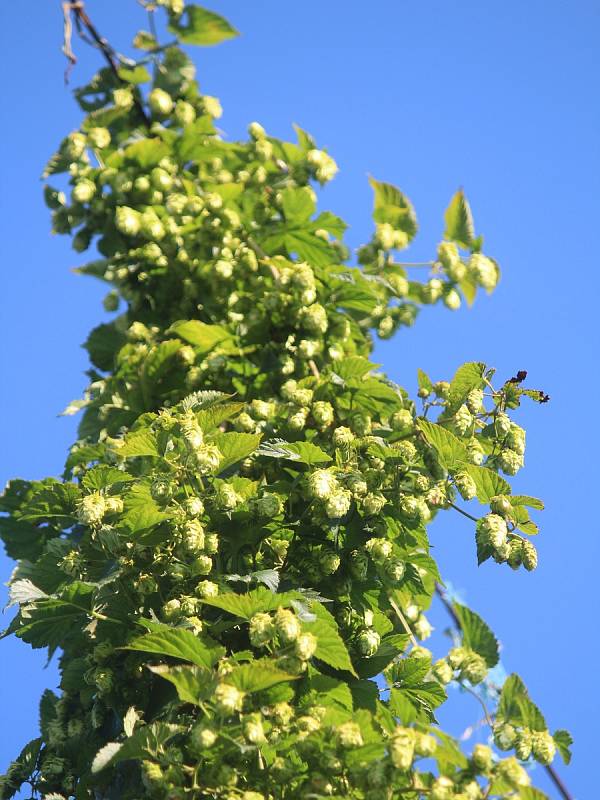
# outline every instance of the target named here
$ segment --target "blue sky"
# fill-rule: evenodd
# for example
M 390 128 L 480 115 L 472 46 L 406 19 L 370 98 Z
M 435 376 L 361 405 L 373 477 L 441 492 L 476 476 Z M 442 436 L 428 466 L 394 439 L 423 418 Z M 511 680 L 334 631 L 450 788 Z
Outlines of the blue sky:
M 414 392 L 417 366 L 437 378 L 447 378 L 467 359 L 495 365 L 502 380 L 526 368 L 532 384 L 552 395 L 549 405 L 524 407 L 517 415 L 528 432 L 527 466 L 514 482 L 518 491 L 546 498 L 547 510 L 540 515 L 539 568 L 533 575 L 488 564 L 476 568 L 472 525 L 457 515 L 435 522 L 431 534 L 444 574 L 465 600 L 491 624 L 502 642 L 504 667 L 520 673 L 553 728 L 568 727 L 577 738 L 572 768 L 559 768 L 577 798 L 592 797 L 596 730 L 591 676 L 598 662 L 596 572 L 600 551 L 592 503 L 596 493 L 597 429 L 592 404 L 598 392 L 595 266 L 600 117 L 598 106 L 600 4 L 583 0 L 486 3 L 472 1 L 416 3 L 382 0 L 368 4 L 310 0 L 299 3 L 218 1 L 209 7 L 228 16 L 244 36 L 217 49 L 193 50 L 203 91 L 221 97 L 225 110 L 221 128 L 231 137 L 242 136 L 247 123 L 257 118 L 273 136 L 290 137 L 293 121 L 310 131 L 337 158 L 341 173 L 323 194 L 322 204 L 350 222 L 349 243 L 355 247 L 370 236 L 371 195 L 366 174 L 398 184 L 415 203 L 422 228 L 409 260 L 430 259 L 442 232 L 442 213 L 454 190 L 463 185 L 473 207 L 477 231 L 485 234 L 486 249 L 504 268 L 497 293 L 458 313 L 426 308 L 416 327 L 377 347 L 376 358 L 393 378 Z M 78 126 L 79 114 L 63 79 L 60 4 L 45 2 L 31 9 L 13 2 L 1 9 L 0 37 L 4 55 L 2 236 L 3 290 L 0 302 L 1 436 L 0 480 L 59 474 L 77 420 L 55 416 L 84 389 L 85 353 L 79 345 L 102 318 L 102 287 L 69 272 L 79 259 L 64 238 L 51 238 L 39 180 L 44 163 L 64 133 Z M 43 670 L 45 656 L 16 640 L 0 642 L 1 770 L 37 729 L 37 700 L 43 688 L 56 684 L 55 667 Z M 88 0 L 87 9 L 101 31 L 123 52 L 145 17 L 133 0 Z M 457 699 L 442 721 L 456 732 L 478 719 L 478 708 L 470 698 Z M 100 57 L 77 42 L 80 61 L 72 76 L 72 86 L 86 80 Z M 0 574 L 8 578 L 12 563 L 0 555 Z M 431 620 L 442 630 L 445 617 L 435 610 Z M 556 797 L 538 769 L 539 785 Z

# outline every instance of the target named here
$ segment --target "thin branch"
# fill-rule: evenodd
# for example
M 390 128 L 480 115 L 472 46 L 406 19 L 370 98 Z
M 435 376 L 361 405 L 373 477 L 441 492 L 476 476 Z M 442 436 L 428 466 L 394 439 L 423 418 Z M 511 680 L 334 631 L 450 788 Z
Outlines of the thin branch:
M 563 800 L 574 800 L 572 795 L 552 765 L 544 765 L 544 769 L 557 789 Z M 447 598 L 444 589 L 438 584 L 436 584 L 436 594 L 441 601 L 457 629 L 461 630 L 462 627 L 458 615 L 450 602 Z M 486 717 L 489 717 L 486 709 Z M 463 513 L 461 509 L 456 508 Z M 478 698 L 482 704 L 484 703 Z
M 470 514 L 454 504 L 450 502 L 449 506 L 474 522 L 478 522 L 478 518 Z
M 418 647 L 418 642 L 415 637 L 408 623 L 399 607 L 393 598 L 388 597 L 390 604 L 400 620 L 406 632 L 409 636 L 413 646 Z
M 76 62 L 76 58 L 73 53 L 70 46 L 71 31 L 69 14 L 73 14 L 78 31 L 81 36 L 83 27 L 88 32 L 94 44 L 102 53 L 111 71 L 120 83 L 125 83 L 119 75 L 119 57 L 114 49 L 110 44 L 98 31 L 86 12 L 83 0 L 73 0 L 63 3 L 63 12 L 65 16 L 65 40 L 63 51 L 73 66 Z M 134 106 L 146 126 L 150 127 L 150 121 L 138 97 L 134 96 Z M 67 25 L 67 18 L 69 18 L 69 22 Z

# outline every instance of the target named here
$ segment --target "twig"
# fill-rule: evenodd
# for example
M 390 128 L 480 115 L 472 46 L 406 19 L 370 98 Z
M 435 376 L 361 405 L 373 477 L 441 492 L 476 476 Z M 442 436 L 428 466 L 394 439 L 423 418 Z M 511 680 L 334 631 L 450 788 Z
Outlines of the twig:
M 405 630 L 409 636 L 413 646 L 418 647 L 418 643 L 408 623 L 399 607 L 393 598 L 388 597 L 390 604 L 396 613 L 400 620 Z
M 310 369 L 312 373 L 315 378 L 320 379 L 320 372 L 316 364 L 313 359 L 309 359 L 308 364 Z
M 570 792 L 552 765 L 544 765 L 544 769 L 564 800 L 575 800 Z M 462 627 L 459 618 L 454 608 L 445 595 L 443 588 L 438 584 L 436 584 L 436 594 L 441 601 L 456 627 L 461 631 Z M 489 716 L 486 710 L 486 717 Z M 483 703 L 481 699 L 477 698 Z
M 100 50 L 113 74 L 120 83 L 125 83 L 119 75 L 119 58 L 115 51 L 107 40 L 101 36 L 85 10 L 83 0 L 73 0 L 63 3 L 63 13 L 65 17 L 65 43 L 63 47 L 63 51 L 73 66 L 77 61 L 71 49 L 70 42 L 71 38 L 70 13 L 74 15 L 75 21 L 78 31 L 82 36 L 82 27 L 86 29 L 96 46 Z M 150 127 L 150 121 L 138 97 L 134 96 L 134 106 L 146 126 Z
M 450 502 L 449 506 L 474 522 L 478 522 L 478 518 L 470 514 L 454 504 Z

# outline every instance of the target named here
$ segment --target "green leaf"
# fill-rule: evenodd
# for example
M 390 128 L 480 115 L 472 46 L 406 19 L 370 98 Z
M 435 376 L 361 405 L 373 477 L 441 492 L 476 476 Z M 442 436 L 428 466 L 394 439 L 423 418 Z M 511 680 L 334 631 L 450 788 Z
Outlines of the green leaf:
M 486 367 L 485 363 L 479 362 L 469 362 L 460 366 L 457 370 L 450 384 L 448 395 L 448 409 L 456 409 L 465 401 L 469 393 L 474 389 L 480 389 L 483 385 L 483 377 Z
M 463 247 L 469 249 L 473 243 L 475 235 L 473 219 L 470 206 L 461 188 L 455 194 L 445 212 L 444 217 L 446 226 L 445 233 L 446 238 L 454 241 Z
M 126 458 L 146 456 L 160 457 L 156 434 L 149 428 L 142 428 L 127 434 L 124 439 L 124 444 L 117 451 L 121 457 Z
M 561 729 L 554 732 L 553 737 L 559 752 L 563 761 L 567 766 L 570 763 L 572 756 L 570 749 L 573 743 L 573 739 L 570 733 L 566 730 Z
M 308 706 L 321 705 L 326 706 L 339 706 L 348 711 L 353 711 L 353 700 L 352 693 L 347 683 L 339 680 L 330 676 L 319 674 L 312 674 L 307 683 L 306 692 L 302 694 L 301 700 L 303 705 Z
M 234 667 L 232 671 L 227 674 L 224 679 L 226 682 L 236 686 L 239 690 L 250 693 L 265 690 L 280 683 L 292 681 L 298 679 L 300 676 L 289 674 L 273 666 L 272 662 L 267 659 L 262 659 Z
M 527 506 L 533 508 L 537 510 L 544 510 L 544 502 L 537 498 L 529 496 L 523 495 L 513 495 L 509 498 L 513 507 L 522 506 Z
M 120 79 L 128 83 L 134 84 L 136 85 L 145 83 L 151 81 L 151 76 L 147 69 L 143 65 L 137 64 L 132 68 L 120 67 L 118 71 Z
M 417 425 L 429 443 L 437 452 L 440 463 L 449 470 L 453 470 L 459 465 L 467 460 L 467 453 L 465 445 L 452 433 L 440 425 L 428 421 L 423 419 L 417 419 Z
M 186 5 L 185 12 L 186 21 L 184 25 L 180 20 L 176 21 L 172 20 L 169 26 L 169 30 L 176 35 L 181 42 L 185 44 L 205 46 L 211 46 L 239 35 L 237 30 L 231 26 L 229 22 L 221 16 L 197 5 Z
M 447 698 L 446 692 L 440 684 L 433 681 L 413 685 L 392 688 L 390 692 L 389 705 L 391 712 L 400 718 L 405 725 L 415 720 L 434 721 L 434 710 L 444 702 Z
M 144 169 L 148 169 L 157 165 L 165 157 L 169 155 L 170 151 L 169 146 L 158 138 L 145 138 L 137 141 L 129 145 L 123 152 L 124 157 L 129 160 L 135 162 Z
M 198 320 L 190 320 L 188 321 L 177 321 L 171 325 L 168 331 L 175 334 L 182 339 L 197 348 L 198 354 L 202 355 L 211 351 L 218 345 L 231 338 L 231 333 L 226 329 L 219 325 L 209 325 Z
M 510 495 L 511 488 L 507 481 L 502 478 L 498 473 L 486 467 L 470 464 L 463 464 L 459 466 L 458 471 L 468 473 L 475 483 L 477 492 L 477 499 L 483 504 L 488 504 L 494 496 L 501 495 Z
M 209 669 L 225 654 L 224 648 L 212 641 L 195 635 L 191 631 L 181 628 L 174 628 L 167 626 L 162 626 L 161 630 L 155 630 L 136 638 L 121 649 L 132 650 L 179 658 L 204 668 Z
M 233 592 L 222 594 L 214 598 L 206 598 L 202 600 L 204 604 L 219 608 L 235 616 L 248 620 L 257 613 L 277 610 L 280 607 L 289 607 L 294 599 L 301 596 L 295 592 L 276 594 L 262 586 L 246 594 L 237 594 Z
M 171 514 L 160 509 L 156 502 L 151 495 L 149 482 L 141 482 L 133 486 L 124 499 L 124 511 L 120 523 L 131 533 L 139 534 L 161 523 L 170 518 Z
M 389 223 L 397 230 L 403 231 L 408 235 L 409 241 L 414 237 L 418 229 L 416 216 L 414 208 L 409 200 L 398 188 L 391 184 L 378 181 L 370 177 L 369 182 L 374 191 L 374 208 L 373 217 L 377 223 Z
M 382 673 L 400 653 L 404 652 L 408 643 L 409 639 L 408 635 L 402 634 L 390 634 L 383 638 L 377 651 L 373 656 L 361 659 L 357 665 L 357 672 L 361 678 L 372 678 Z
M 316 207 L 313 190 L 309 187 L 301 187 L 297 188 L 289 187 L 284 190 L 281 194 L 281 201 L 283 212 L 287 222 L 297 222 L 301 223 L 305 222 L 314 214 Z
M 118 330 L 113 323 L 108 324 L 101 324 L 92 330 L 83 346 L 88 352 L 91 361 L 97 368 L 103 371 L 109 371 L 113 369 L 114 365 L 115 355 L 125 343 L 126 339 L 123 333 Z
M 489 668 L 493 668 L 499 662 L 499 656 L 498 643 L 493 633 L 487 624 L 474 612 L 470 609 L 455 602 L 453 605 L 456 615 L 458 616 L 463 637 L 463 644 L 473 650 L 484 658 Z
M 316 657 L 333 668 L 348 671 L 356 677 L 358 676 L 352 664 L 347 648 L 339 632 L 337 624 L 333 616 L 322 604 L 316 602 L 311 604 L 311 611 L 318 618 L 313 622 L 304 622 L 303 627 L 317 637 L 317 648 L 315 653 Z
M 261 439 L 261 434 L 256 434 L 231 432 L 215 434 L 210 441 L 218 447 L 222 455 L 222 459 L 219 466 L 219 474 L 223 472 L 229 467 L 245 458 L 254 452 L 259 446 Z
M 370 362 L 369 359 L 359 356 L 351 356 L 342 360 L 340 364 L 335 364 L 335 373 L 341 378 L 346 381 L 352 379 L 361 379 L 373 370 L 377 369 L 380 365 Z
M 65 641 L 72 635 L 79 632 L 81 623 L 87 619 L 87 612 L 91 608 L 92 598 L 95 589 L 93 585 L 76 582 L 65 589 L 59 597 L 40 600 L 33 605 L 21 611 L 21 623 L 16 633 L 17 637 L 27 642 L 34 648 L 47 647 L 53 650 L 64 645 Z
M 172 366 L 175 358 L 181 347 L 181 341 L 176 340 L 167 340 L 162 342 L 151 350 L 145 360 L 140 378 L 142 383 L 145 395 L 148 401 L 148 405 L 152 405 L 151 400 L 158 392 L 160 388 L 159 381 Z
M 62 525 L 69 525 L 73 520 L 75 514 L 76 504 L 81 495 L 79 487 L 72 483 L 63 483 L 54 479 L 48 479 L 36 485 L 21 513 L 21 519 L 25 521 L 35 521 L 52 520 Z
M 291 455 L 294 461 L 311 465 L 329 462 L 333 459 L 319 447 L 309 442 L 298 441 L 300 442 L 286 443 L 282 446 L 293 455 Z
M 541 711 L 530 699 L 527 689 L 519 676 L 513 672 L 506 680 L 503 686 L 498 706 L 498 714 L 504 721 L 526 726 L 534 730 L 547 730 L 547 726 Z
M 328 242 L 320 237 L 316 236 L 313 230 L 302 230 L 298 229 L 287 231 L 284 235 L 284 241 L 286 249 L 290 255 L 295 253 L 300 260 L 304 260 L 317 267 L 325 267 L 339 260 L 335 251 Z
M 103 464 L 90 469 L 81 480 L 81 484 L 87 491 L 92 491 L 104 489 L 116 484 L 130 482 L 136 480 L 135 477 L 115 467 Z
M 419 389 L 422 389 L 430 393 L 433 391 L 433 384 L 431 380 L 427 374 L 420 367 L 417 371 L 418 385 Z
M 211 672 L 199 666 L 182 666 L 170 667 L 165 665 L 149 666 L 150 671 L 175 685 L 179 699 L 183 702 L 198 705 L 212 689 L 213 685 Z

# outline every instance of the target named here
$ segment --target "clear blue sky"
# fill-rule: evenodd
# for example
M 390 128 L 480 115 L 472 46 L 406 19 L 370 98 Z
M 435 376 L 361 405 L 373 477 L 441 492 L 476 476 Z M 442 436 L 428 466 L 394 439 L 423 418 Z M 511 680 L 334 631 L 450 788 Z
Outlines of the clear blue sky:
M 393 378 L 414 391 L 417 366 L 445 379 L 465 360 L 481 360 L 496 366 L 502 379 L 527 368 L 531 383 L 552 395 L 549 405 L 524 408 L 519 417 L 528 432 L 527 468 L 515 480 L 517 490 L 546 498 L 547 510 L 541 515 L 540 566 L 534 575 L 490 565 L 476 568 L 472 526 L 458 516 L 435 523 L 432 535 L 444 573 L 471 606 L 489 621 L 502 641 L 505 669 L 520 672 L 553 728 L 568 727 L 577 738 L 572 768 L 559 768 L 579 800 L 596 796 L 597 703 L 590 685 L 598 663 L 596 572 L 600 554 L 595 509 L 598 440 L 594 406 L 600 387 L 597 368 L 597 237 L 600 121 L 598 107 L 600 5 L 590 0 L 485 3 L 474 1 L 412 3 L 390 0 L 368 3 L 262 0 L 249 3 L 220 0 L 209 7 L 228 16 L 244 36 L 217 49 L 193 50 L 203 90 L 221 97 L 225 110 L 221 127 L 232 137 L 242 136 L 247 123 L 257 118 L 274 136 L 289 137 L 293 121 L 309 130 L 338 160 L 341 174 L 325 192 L 322 203 L 349 220 L 349 243 L 357 246 L 370 235 L 371 196 L 366 173 L 397 184 L 414 200 L 422 230 L 409 256 L 430 259 L 442 231 L 442 211 L 455 189 L 462 184 L 473 206 L 477 230 L 486 236 L 486 251 L 501 263 L 504 276 L 497 292 L 468 311 L 425 310 L 415 328 L 378 347 L 376 355 Z M 60 2 L 6 3 L 0 13 L 3 62 L 2 262 L 4 275 L 0 319 L 2 481 L 14 476 L 37 478 L 60 473 L 68 444 L 75 438 L 76 419 L 55 417 L 85 386 L 86 355 L 79 345 L 102 318 L 102 287 L 69 271 L 79 260 L 65 238 L 51 238 L 39 180 L 44 163 L 64 133 L 78 125 L 79 114 L 63 81 Z M 0 770 L 37 729 L 37 700 L 43 688 L 57 681 L 53 665 L 44 671 L 44 655 L 13 639 L 0 642 Z M 88 0 L 87 8 L 101 31 L 125 52 L 143 14 L 132 0 Z M 479 717 L 474 700 L 457 698 L 457 710 L 443 714 L 443 721 L 457 732 Z M 72 76 L 73 87 L 87 79 L 100 58 L 78 42 L 80 61 Z M 8 578 L 12 563 L 0 556 L 0 574 Z M 445 618 L 436 611 L 431 617 L 441 630 Z M 541 774 L 539 784 L 556 798 Z

